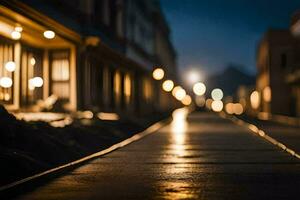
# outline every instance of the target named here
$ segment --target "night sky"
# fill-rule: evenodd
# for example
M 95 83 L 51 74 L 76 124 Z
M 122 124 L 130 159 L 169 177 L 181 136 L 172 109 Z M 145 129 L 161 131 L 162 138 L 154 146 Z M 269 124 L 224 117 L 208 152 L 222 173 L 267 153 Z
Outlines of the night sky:
M 205 75 L 219 71 L 231 63 L 243 65 L 244 70 L 252 74 L 256 73 L 255 61 L 256 47 L 258 42 L 262 37 L 265 31 L 271 28 L 288 28 L 291 16 L 297 9 L 300 9 L 300 0 L 161 0 L 161 4 L 168 22 L 172 30 L 172 37 L 178 56 L 178 64 L 181 70 L 189 68 L 197 68 Z

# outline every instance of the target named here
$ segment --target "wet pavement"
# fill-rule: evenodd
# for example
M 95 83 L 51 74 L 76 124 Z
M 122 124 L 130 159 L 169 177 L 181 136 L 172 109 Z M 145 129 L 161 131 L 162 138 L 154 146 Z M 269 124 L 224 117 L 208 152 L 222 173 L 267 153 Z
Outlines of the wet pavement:
M 46 199 L 70 199 L 74 200 L 91 199 L 210 199 L 298 199 L 300 182 L 300 161 L 255 135 L 245 128 L 234 124 L 230 121 L 222 118 L 215 114 L 195 112 L 185 117 L 186 110 L 177 110 L 173 122 L 165 126 L 151 135 L 100 158 L 92 161 L 62 176 L 55 179 L 27 194 L 21 195 L 17 199 L 41 200 Z

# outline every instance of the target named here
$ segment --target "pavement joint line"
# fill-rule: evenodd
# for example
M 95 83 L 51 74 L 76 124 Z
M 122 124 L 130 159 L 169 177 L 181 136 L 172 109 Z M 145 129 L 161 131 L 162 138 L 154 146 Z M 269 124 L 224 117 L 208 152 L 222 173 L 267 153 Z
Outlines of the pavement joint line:
M 2 192 L 13 188 L 22 184 L 24 184 L 34 180 L 51 174 L 62 170 L 65 169 L 79 165 L 87 161 L 89 161 L 93 159 L 98 158 L 130 144 L 145 137 L 146 136 L 151 134 L 160 129 L 166 125 L 170 122 L 171 117 L 162 120 L 152 125 L 143 131 L 140 132 L 134 135 L 133 136 L 113 145 L 106 149 L 102 150 L 98 152 L 82 158 L 66 164 L 56 167 L 40 173 L 34 175 L 6 185 L 0 187 L 0 192 Z
M 219 115 L 223 118 L 228 119 L 237 124 L 251 130 L 256 135 L 263 138 L 274 145 L 283 150 L 292 156 L 297 158 L 300 159 L 300 154 L 297 153 L 292 149 L 288 147 L 284 144 L 278 141 L 274 138 L 268 135 L 261 129 L 260 129 L 255 125 L 244 121 L 234 116 L 229 116 L 223 112 Z

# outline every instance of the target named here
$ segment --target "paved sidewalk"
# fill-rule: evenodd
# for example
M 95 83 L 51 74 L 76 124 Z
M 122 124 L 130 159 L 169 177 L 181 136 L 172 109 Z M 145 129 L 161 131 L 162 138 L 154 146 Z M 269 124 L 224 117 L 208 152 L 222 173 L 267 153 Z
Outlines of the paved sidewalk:
M 162 128 L 156 132 L 138 141 L 78 168 L 61 177 L 57 178 L 29 193 L 18 197 L 17 199 L 41 200 L 46 199 L 70 199 L 74 200 L 93 199 L 205 199 L 211 200 L 228 199 L 299 199 L 300 173 L 300 163 L 297 159 L 278 149 L 271 144 L 256 136 L 246 129 L 216 115 L 207 113 L 193 113 L 188 116 L 187 121 L 184 117 L 185 111 L 180 109 L 175 115 L 175 120 L 170 124 Z

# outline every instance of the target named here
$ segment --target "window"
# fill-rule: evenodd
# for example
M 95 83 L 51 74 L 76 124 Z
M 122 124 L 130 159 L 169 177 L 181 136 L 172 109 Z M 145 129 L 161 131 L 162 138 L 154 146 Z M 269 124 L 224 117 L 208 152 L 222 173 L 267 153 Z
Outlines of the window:
M 54 52 L 52 53 L 51 74 L 51 83 L 52 93 L 62 99 L 68 99 L 70 94 L 70 82 L 69 84 L 70 76 L 70 70 L 69 57 L 69 53 L 67 52 L 62 51 L 60 52 Z
M 0 41 L 0 102 L 6 103 L 12 103 L 13 89 L 13 75 L 14 71 L 13 66 L 9 67 L 9 63 L 15 64 L 14 63 L 14 57 L 13 52 L 14 54 L 14 48 L 13 44 L 10 44 L 5 42 Z

